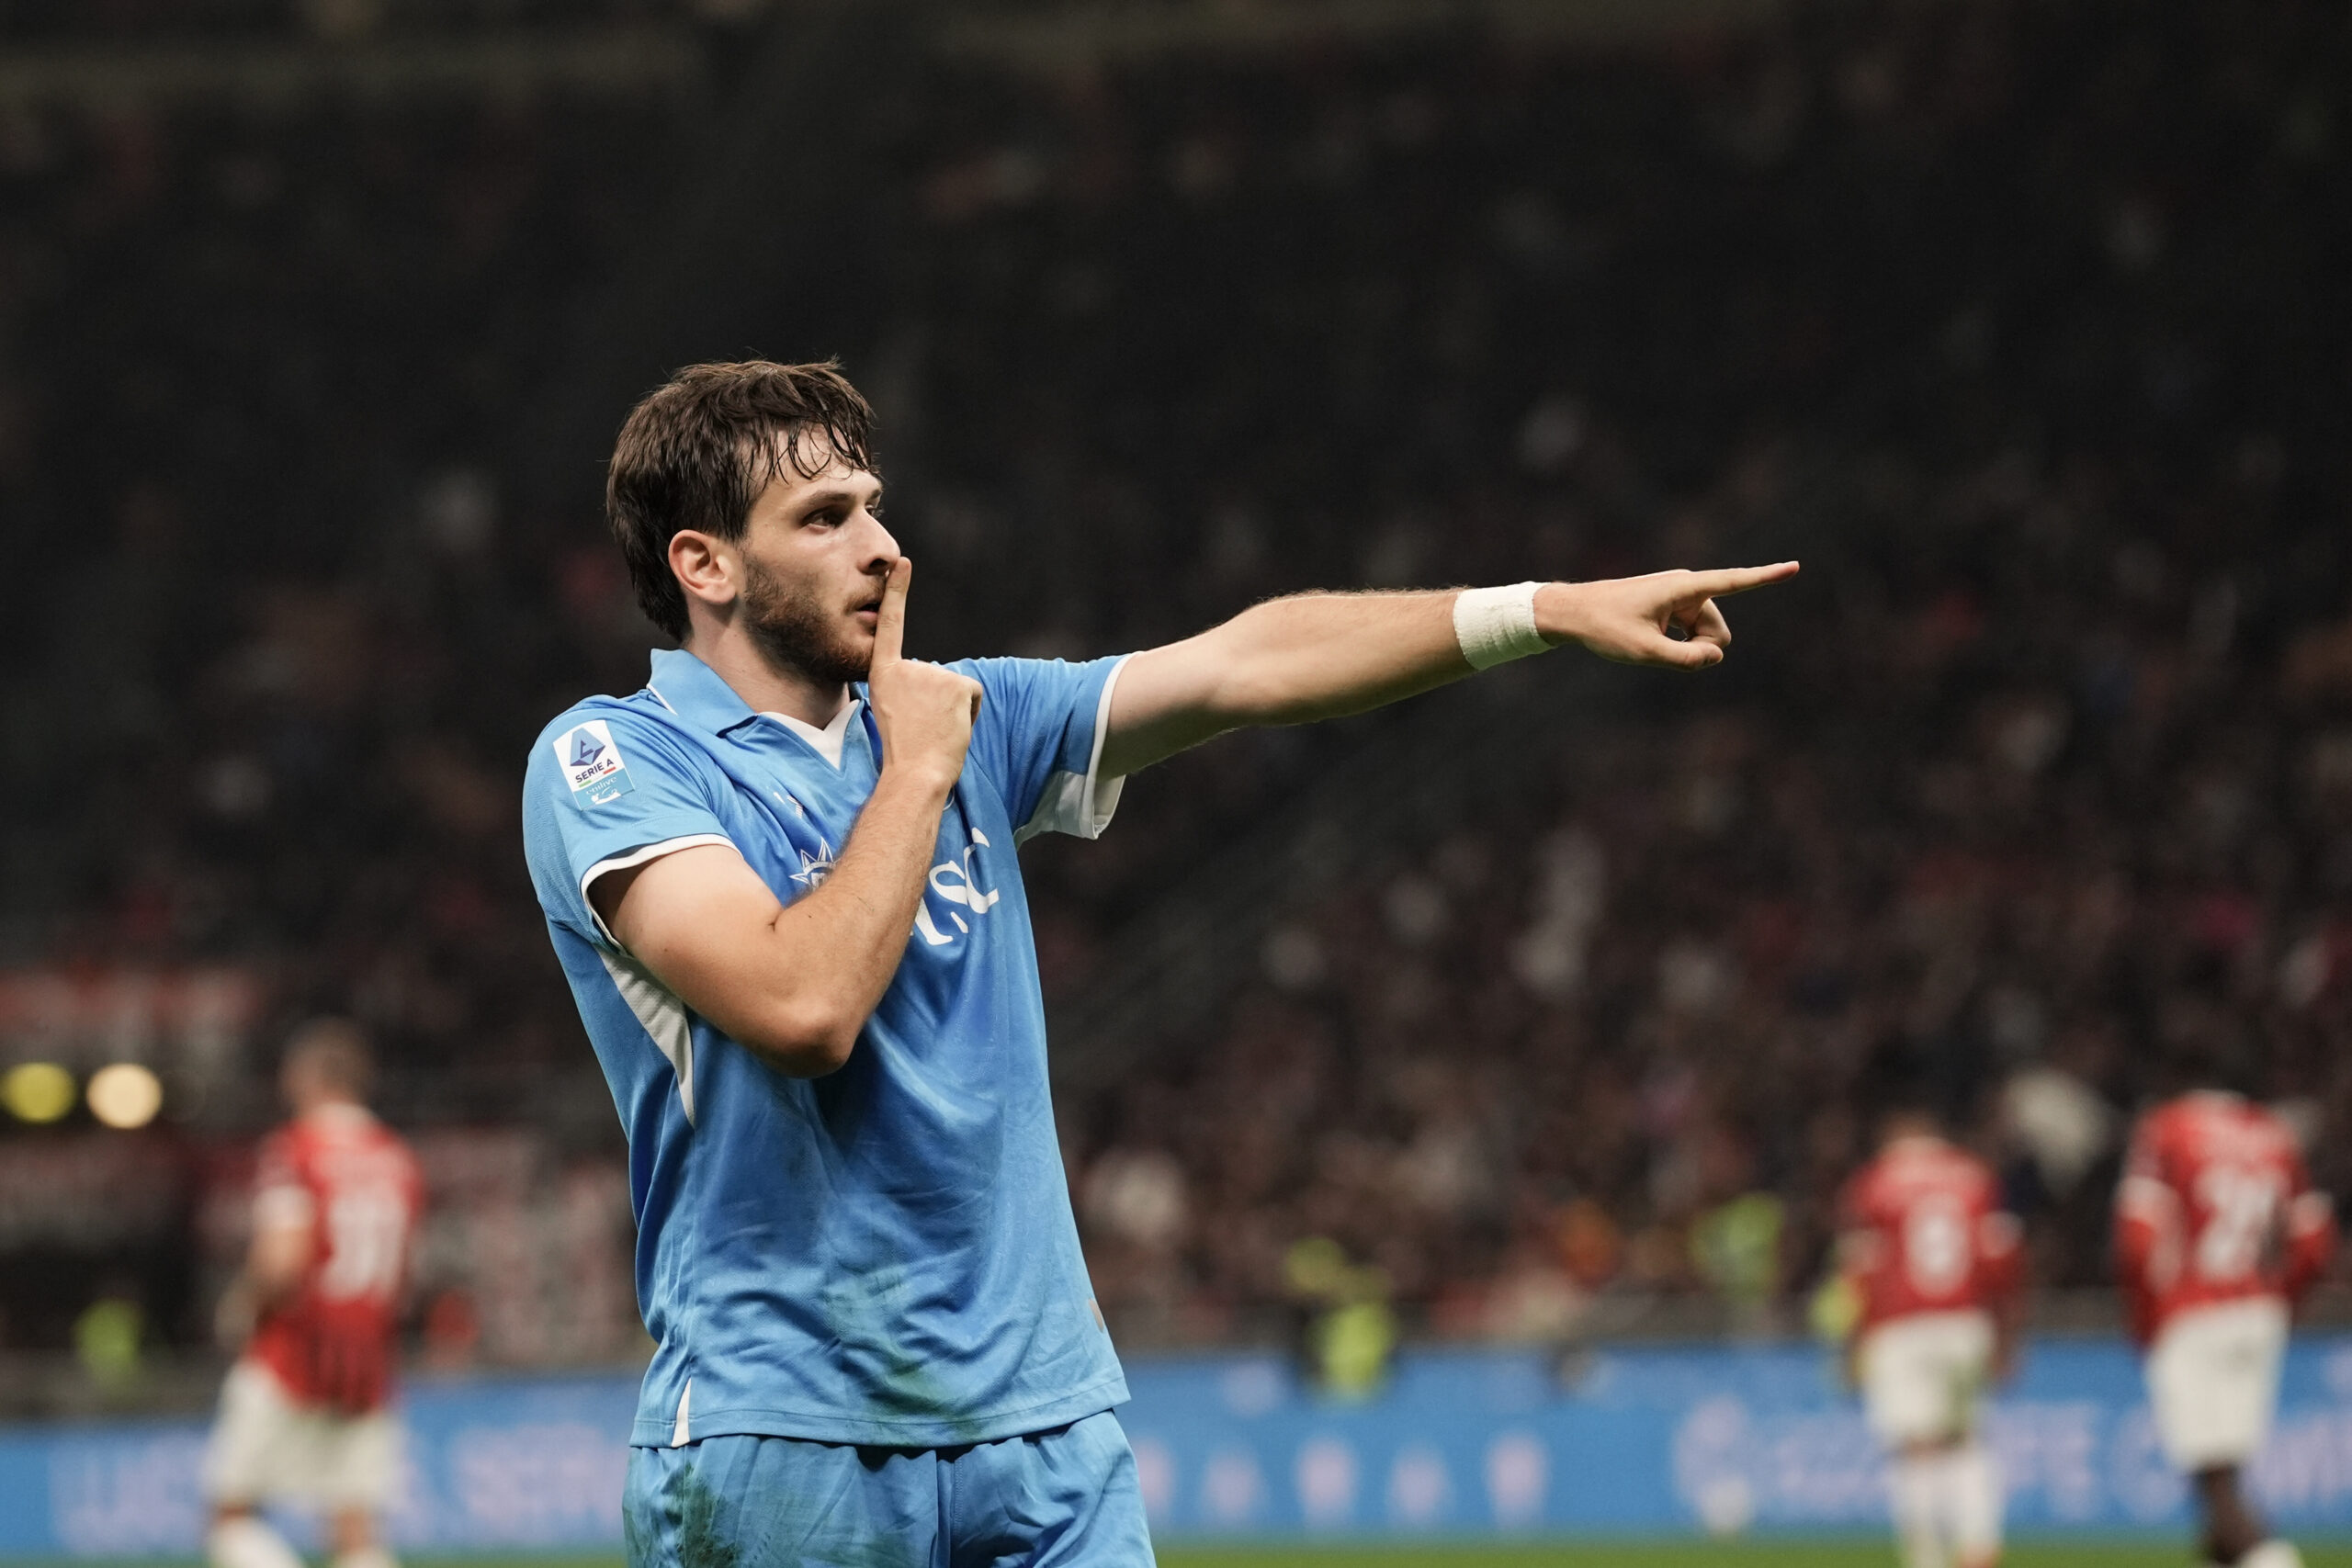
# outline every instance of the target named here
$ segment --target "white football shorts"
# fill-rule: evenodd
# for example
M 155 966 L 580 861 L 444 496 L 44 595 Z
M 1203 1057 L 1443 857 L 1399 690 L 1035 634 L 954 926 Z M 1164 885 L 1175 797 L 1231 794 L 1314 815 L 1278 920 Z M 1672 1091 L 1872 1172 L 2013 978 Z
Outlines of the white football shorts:
M 1860 1347 L 1859 1368 L 1868 1426 L 1881 1442 L 1891 1448 L 1958 1439 L 1974 1431 L 1979 1399 L 1988 1380 L 1996 1333 L 1990 1314 L 1977 1309 L 1918 1314 L 1891 1319 L 1866 1331 Z
M 2173 1316 L 2160 1330 L 2146 1360 L 2146 1379 L 2159 1436 L 2170 1462 L 2184 1473 L 2250 1461 L 2267 1441 L 2276 1408 L 2283 1355 L 2290 1331 L 2287 1303 L 2274 1296 L 2261 1296 L 2186 1309 Z
M 217 1505 L 247 1506 L 279 1500 L 307 1503 L 322 1507 L 382 1507 L 390 1495 L 401 1457 L 402 1429 L 388 1409 L 354 1416 L 295 1404 L 273 1371 L 255 1360 L 239 1360 L 224 1381 L 219 1414 L 205 1455 L 203 1477 L 206 1499 Z

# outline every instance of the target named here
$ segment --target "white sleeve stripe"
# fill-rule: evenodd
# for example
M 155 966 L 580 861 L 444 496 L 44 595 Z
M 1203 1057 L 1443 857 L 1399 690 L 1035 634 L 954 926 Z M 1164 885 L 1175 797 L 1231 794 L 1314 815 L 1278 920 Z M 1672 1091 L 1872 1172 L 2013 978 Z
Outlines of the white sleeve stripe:
M 697 1112 L 692 1021 L 684 1004 L 633 959 L 602 953 L 599 956 L 625 1004 L 628 1006 L 659 1052 L 671 1064 L 677 1082 L 682 1110 L 690 1125 L 695 1124 Z
M 635 867 L 684 849 L 707 845 L 734 847 L 732 840 L 722 835 L 707 833 L 684 836 L 638 847 L 603 860 L 589 867 L 580 877 L 579 888 L 598 934 L 618 951 L 622 945 L 605 925 L 588 893 L 593 882 L 607 873 Z
M 1105 744 L 1114 690 L 1131 655 L 1122 657 L 1107 674 L 1099 698 L 1085 783 L 1084 806 L 1089 839 L 1098 836 L 1108 825 L 1110 814 L 1114 810 L 1124 779 L 1111 781 L 1109 809 L 1098 813 L 1098 785 L 1100 764 Z
M 1099 696 L 1088 765 L 1085 773 L 1058 769 L 1047 777 L 1030 818 L 1016 830 L 1015 842 L 1023 842 L 1043 832 L 1056 832 L 1088 840 L 1099 837 L 1113 818 L 1123 789 L 1124 778 L 1099 779 L 1114 687 L 1129 656 L 1123 657 L 1107 675 Z

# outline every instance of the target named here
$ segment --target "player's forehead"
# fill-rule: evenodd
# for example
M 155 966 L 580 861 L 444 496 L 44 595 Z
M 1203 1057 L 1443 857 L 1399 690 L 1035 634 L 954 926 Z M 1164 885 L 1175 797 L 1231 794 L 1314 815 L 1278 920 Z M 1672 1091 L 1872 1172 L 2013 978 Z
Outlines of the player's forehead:
M 755 504 L 755 510 L 788 510 L 806 505 L 822 495 L 842 495 L 868 502 L 880 495 L 883 486 L 880 476 L 840 450 L 829 432 L 820 426 L 803 426 L 774 432 L 757 460 L 765 482 Z

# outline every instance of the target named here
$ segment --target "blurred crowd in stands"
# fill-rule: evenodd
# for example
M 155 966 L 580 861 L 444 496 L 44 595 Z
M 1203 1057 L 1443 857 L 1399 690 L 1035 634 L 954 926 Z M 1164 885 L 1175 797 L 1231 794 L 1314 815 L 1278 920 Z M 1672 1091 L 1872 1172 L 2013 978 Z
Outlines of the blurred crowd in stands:
M 386 1110 L 407 1125 L 491 1122 L 495 1153 L 435 1163 L 454 1177 L 425 1255 L 427 1299 L 444 1283 L 569 1312 L 575 1288 L 512 1261 L 514 1238 L 553 1247 L 560 1224 L 520 1224 L 516 1210 L 559 1209 L 584 1180 L 611 1193 L 591 1269 L 619 1278 L 622 1300 L 589 1291 L 596 1354 L 628 1345 L 626 1190 L 603 1089 L 591 1075 L 514 845 L 521 750 L 556 692 L 580 686 L 616 602 L 577 567 L 597 543 L 593 515 L 537 530 L 514 499 L 514 452 L 587 289 L 614 265 L 676 141 L 672 107 L 611 100 L 503 105 L 434 100 L 254 112 L 208 101 L 144 109 L 22 106 L 0 114 L 0 507 L 19 570 L 19 613 L 8 619 L 7 755 L 19 802 L 5 829 L 6 1064 L 42 1057 L 84 1072 L 123 1055 L 155 1066 L 168 1089 L 162 1122 L 139 1133 L 101 1133 L 84 1117 L 8 1138 L 0 1248 L 17 1262 L 0 1296 L 0 1346 L 59 1347 L 94 1295 L 134 1298 L 153 1337 L 207 1341 L 211 1301 L 242 1254 L 242 1145 L 277 1113 L 270 1059 L 292 1021 L 322 1010 L 357 1015 L 386 1055 Z M 243 977 L 224 1025 L 195 1029 L 168 998 L 191 964 Z M 459 1301 L 437 1321 L 456 1342 L 496 1337 L 497 1301 Z M 135 1189 L 139 1227 L 79 1224 Z
M 391 37 L 436 37 L 475 29 L 555 28 L 686 16 L 718 24 L 741 25 L 765 11 L 772 0 L 109 0 L 96 6 L 74 0 L 8 0 L 0 6 L 0 28 L 16 47 L 77 46 L 106 41 L 167 46 L 192 41 L 269 46 L 308 39 L 345 44 Z
M 1236 1334 L 1331 1277 L 1442 1334 L 1558 1337 L 1620 1296 L 1710 1292 L 1764 1320 L 1818 1277 L 1838 1185 L 1869 1141 L 1871 1066 L 1894 1051 L 1931 1075 L 1959 1128 L 2001 1158 L 2045 1285 L 2098 1285 L 2119 1132 L 2169 1053 L 2220 1057 L 2304 1120 L 2323 1182 L 2340 1183 L 2352 1094 L 2352 479 L 2342 437 L 2352 345 L 2352 33 L 2339 6 L 2018 3 L 1798 5 L 1768 27 L 1608 51 L 1445 34 L 1102 62 L 1046 76 L 918 51 L 862 62 L 871 98 L 832 147 L 827 194 L 725 350 L 842 356 L 880 405 L 893 523 L 925 568 L 910 624 L 918 653 L 1094 654 L 1154 644 L 1285 590 L 1597 575 L 1803 557 L 1797 585 L 1727 607 L 1741 640 L 1703 680 L 1614 671 L 1575 722 L 1530 728 L 1502 801 L 1350 852 L 1331 887 L 1284 909 L 1209 1014 L 1060 1110 L 1100 1298 L 1134 1342 Z M 542 100 L 0 113 L 0 502 L 21 582 L 1 684 L 15 807 L 0 826 L 0 960 L 76 979 L 232 964 L 261 989 L 239 1066 L 183 1071 L 157 1129 L 15 1129 L 0 1176 L 85 1140 L 145 1138 L 184 1170 L 223 1169 L 266 1116 L 268 1054 L 294 1018 L 348 1010 L 381 1042 L 394 1119 L 507 1152 L 452 1162 L 445 1236 L 485 1235 L 481 1190 L 588 1238 L 534 1279 L 600 1278 L 596 1325 L 542 1353 L 593 1357 L 631 1345 L 618 1134 L 543 936 L 514 840 L 522 747 L 582 690 L 633 687 L 650 636 L 597 530 L 594 467 L 635 385 L 576 434 L 546 425 L 707 166 L 677 103 Z M 1105 840 L 1027 852 L 1050 1000 L 1080 998 L 1136 919 L 1380 728 L 1229 739 L 1135 783 Z M 531 1354 L 496 1245 L 443 1241 L 425 1279 L 450 1353 Z M 147 1308 L 164 1339 L 200 1340 L 217 1236 Z M 51 1294 L 158 1289 L 60 1232 Z M 10 1293 L 0 1347 L 57 1344 L 63 1320 Z M 6 1059 L 69 1046 L 19 1031 Z

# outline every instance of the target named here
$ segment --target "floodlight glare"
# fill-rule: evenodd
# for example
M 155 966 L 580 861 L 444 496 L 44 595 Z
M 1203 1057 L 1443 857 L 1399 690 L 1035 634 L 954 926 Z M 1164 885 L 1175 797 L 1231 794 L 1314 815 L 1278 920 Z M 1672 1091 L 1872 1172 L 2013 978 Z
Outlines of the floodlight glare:
M 147 1067 L 135 1064 L 119 1063 L 102 1068 L 90 1078 L 85 1096 L 94 1117 L 108 1127 L 126 1130 L 144 1126 L 157 1115 L 163 1100 L 163 1089 L 157 1076 Z
M 76 1087 L 72 1074 L 58 1065 L 42 1061 L 17 1065 L 0 1077 L 0 1102 L 19 1120 L 34 1123 L 52 1122 L 65 1115 L 74 1106 Z

